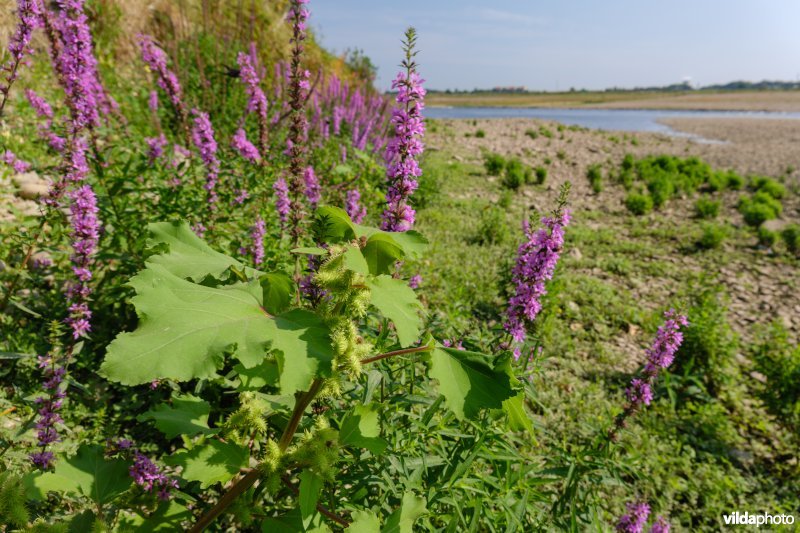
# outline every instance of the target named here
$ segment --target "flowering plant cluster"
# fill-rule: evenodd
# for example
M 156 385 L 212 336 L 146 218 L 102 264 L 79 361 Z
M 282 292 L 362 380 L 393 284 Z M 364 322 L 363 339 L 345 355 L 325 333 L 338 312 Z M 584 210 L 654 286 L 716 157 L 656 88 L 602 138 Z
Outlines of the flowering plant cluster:
M 27 102 L 42 123 L 38 129 L 49 166 L 32 165 L 5 150 L 1 160 L 17 173 L 44 169 L 56 176 L 40 203 L 42 223 L 26 237 L 21 270 L 45 273 L 36 288 L 50 290 L 51 333 L 28 364 L 23 351 L 12 352 L 20 373 L 40 376 L 39 392 L 14 398 L 31 415 L 0 453 L 13 448 L 8 464 L 24 474 L 24 502 L 11 525 L 19 528 L 53 526 L 84 530 L 220 530 L 364 531 L 456 528 L 465 518 L 440 514 L 455 500 L 450 493 L 481 460 L 492 460 L 491 470 L 525 479 L 499 452 L 484 453 L 484 442 L 499 426 L 506 447 L 525 446 L 534 433 L 528 364 L 516 364 L 524 350 L 540 355 L 535 324 L 562 251 L 571 217 L 564 188 L 553 211 L 536 231 L 527 222 L 510 277 L 512 293 L 489 338 L 476 341 L 465 334 L 440 334 L 436 313 L 426 310 L 423 277 L 414 271 L 430 244 L 417 230 L 413 196 L 422 175 L 425 91 L 416 60 L 416 31 L 405 32 L 403 68 L 392 83 L 394 101 L 340 75 L 314 70 L 309 57 L 308 0 L 289 1 L 286 20 L 292 38 L 289 61 L 277 61 L 272 80 L 255 45 L 234 55 L 237 68 L 228 68 L 242 106 L 221 117 L 196 93 L 184 70 L 152 36 L 138 35 L 142 61 L 154 83 L 137 92 L 145 120 L 130 120 L 105 88 L 83 0 L 18 1 L 19 26 L 10 43 L 4 103 L 35 30 L 43 30 L 62 102 L 52 105 L 31 88 L 24 89 Z M 627 391 L 630 414 L 653 401 L 652 384 L 674 359 L 687 318 L 670 311 L 648 355 L 648 365 Z M 14 278 L 1 305 L 25 313 L 25 324 L 43 317 L 20 297 L 27 275 Z M 619 521 L 620 531 L 641 531 L 649 516 L 647 504 L 636 504 Z M 526 520 L 527 495 L 508 510 L 508 525 Z M 0 475 L 0 511 L 7 505 L 6 478 Z M 589 470 L 577 470 L 564 484 L 564 493 Z M 667 522 L 660 517 L 650 531 L 667 532 Z M 133 130 L 134 147 L 121 142 Z M 374 490 L 381 475 L 390 485 Z M 33 257 L 46 248 L 53 256 Z

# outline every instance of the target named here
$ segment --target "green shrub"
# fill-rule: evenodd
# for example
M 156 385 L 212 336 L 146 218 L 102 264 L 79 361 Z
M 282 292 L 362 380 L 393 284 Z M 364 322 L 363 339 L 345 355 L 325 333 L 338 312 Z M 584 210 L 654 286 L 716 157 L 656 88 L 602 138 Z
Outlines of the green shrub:
M 728 189 L 733 190 L 741 190 L 744 185 L 744 178 L 738 174 L 732 171 L 729 171 L 726 176 L 727 181 L 726 184 Z
M 546 165 L 551 165 L 552 161 L 551 158 L 547 157 L 546 156 L 543 160 L 543 163 Z
M 791 344 L 786 328 L 775 322 L 766 330 L 761 333 L 756 343 L 751 347 L 750 354 L 757 370 L 765 376 L 767 382 L 762 391 L 762 395 L 769 408 L 777 415 L 781 417 L 783 422 L 791 427 L 796 427 L 800 426 L 800 362 L 800 346 Z
M 686 376 L 696 376 L 705 386 L 707 391 L 715 397 L 722 385 L 730 381 L 735 375 L 736 368 L 734 359 L 738 346 L 738 341 L 727 320 L 727 308 L 721 287 L 709 287 L 692 293 L 690 305 L 687 315 L 690 324 L 684 331 L 684 338 L 680 348 L 676 354 L 672 372 Z
M 774 211 L 776 216 L 779 216 L 783 211 L 783 207 L 780 201 L 770 194 L 764 191 L 757 191 L 752 197 L 752 201 L 756 203 L 762 204 L 770 207 Z
M 765 221 L 773 219 L 776 215 L 773 209 L 766 205 L 753 202 L 745 202 L 740 209 L 745 221 L 749 226 L 756 227 L 760 226 Z
M 793 225 L 788 226 L 781 232 L 781 236 L 789 252 L 796 255 L 800 255 L 800 225 Z
M 477 138 L 485 138 L 486 134 L 484 130 L 480 129 L 479 129 L 475 132 L 474 136 Z
M 752 190 L 765 193 L 775 199 L 780 200 L 785 196 L 786 190 L 784 186 L 772 178 L 760 176 L 751 178 L 750 187 Z
M 524 134 L 530 138 L 530 139 L 535 140 L 538 136 L 539 135 L 537 131 L 532 129 L 527 129 Z
M 719 213 L 721 205 L 719 201 L 715 201 L 709 198 L 702 196 L 695 202 L 695 210 L 698 218 L 707 219 L 713 219 L 717 217 Z
M 562 161 L 566 160 L 566 152 L 563 150 L 559 150 L 556 155 L 558 159 Z
M 625 207 L 632 213 L 639 216 L 646 214 L 652 210 L 653 206 L 653 200 L 649 195 L 634 192 L 627 195 L 625 199 Z
M 651 195 L 654 207 L 659 208 L 663 206 L 675 193 L 675 187 L 669 176 L 661 174 L 648 182 L 648 189 Z
M 623 185 L 626 190 L 630 190 L 633 185 L 635 178 L 635 174 L 633 170 L 629 169 L 624 169 L 617 175 L 617 181 Z
M 759 227 L 757 233 L 758 237 L 758 241 L 760 245 L 765 247 L 770 248 L 774 247 L 778 240 L 779 234 L 764 227 Z
M 536 183 L 541 185 L 545 183 L 548 173 L 547 169 L 541 166 L 537 166 L 535 170 Z
M 594 164 L 589 167 L 587 171 L 587 178 L 589 181 L 593 191 L 598 195 L 603 189 L 602 178 L 602 172 L 601 168 L 599 164 Z
M 552 131 L 547 128 L 543 126 L 542 125 L 539 129 L 539 134 L 549 139 L 553 139 L 553 135 Z
M 696 245 L 699 249 L 705 250 L 718 248 L 722 243 L 727 235 L 724 227 L 710 223 L 704 223 L 701 229 L 702 231 L 700 238 L 697 240 Z
M 504 177 L 502 183 L 504 187 L 513 190 L 517 189 L 527 181 L 527 177 L 530 173 L 530 169 L 525 166 L 520 160 L 515 158 L 508 160 L 506 164 Z
M 499 207 L 489 207 L 481 212 L 477 233 L 474 238 L 474 242 L 482 245 L 489 244 L 500 244 L 509 240 L 510 234 L 510 229 L 506 221 L 505 210 Z
M 635 160 L 633 154 L 627 153 L 624 157 L 621 163 L 621 169 L 625 171 L 629 171 L 634 170 L 635 166 Z
M 501 172 L 502 172 L 506 165 L 506 161 L 504 157 L 499 154 L 493 153 L 489 153 L 484 156 L 484 165 L 487 173 L 492 176 L 499 176 Z

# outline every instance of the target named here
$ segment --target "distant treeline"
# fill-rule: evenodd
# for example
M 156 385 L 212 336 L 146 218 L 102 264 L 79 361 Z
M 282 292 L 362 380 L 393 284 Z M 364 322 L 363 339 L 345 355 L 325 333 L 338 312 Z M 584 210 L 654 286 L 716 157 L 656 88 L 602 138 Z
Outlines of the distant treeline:
M 613 87 L 602 90 L 593 90 L 570 88 L 569 92 L 579 93 L 596 92 L 673 92 L 722 90 L 726 91 L 747 90 L 795 90 L 800 89 L 800 82 L 763 80 L 758 82 L 740 81 L 697 87 L 688 82 L 679 83 L 663 86 L 627 88 Z M 523 87 L 497 87 L 493 88 L 475 88 L 471 90 L 461 89 L 448 89 L 444 90 L 428 89 L 428 93 L 451 94 L 507 93 L 526 94 L 540 94 L 550 91 L 543 91 L 529 90 Z

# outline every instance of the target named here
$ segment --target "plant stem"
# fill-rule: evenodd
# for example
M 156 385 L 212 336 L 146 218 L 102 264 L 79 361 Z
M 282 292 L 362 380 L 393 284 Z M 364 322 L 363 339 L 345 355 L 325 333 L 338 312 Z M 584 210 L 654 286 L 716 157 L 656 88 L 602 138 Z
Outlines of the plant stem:
M 338 515 L 320 503 L 316 503 L 316 508 L 320 513 L 344 527 L 347 527 L 351 524 L 346 519 Z M 281 478 L 289 489 L 297 495 L 299 493 L 299 489 L 293 484 L 291 482 L 288 476 L 282 476 Z
M 190 530 L 190 533 L 198 533 L 202 531 L 208 526 L 231 505 L 233 501 L 250 488 L 261 477 L 261 470 L 253 469 L 228 489 L 213 508 L 200 518 Z M 278 444 L 282 452 L 288 448 L 305 410 L 322 388 L 323 382 L 322 378 L 316 378 L 308 391 L 297 397 L 295 407 Z
M 387 358 L 400 355 L 430 351 L 434 348 L 427 345 L 419 347 L 403 349 L 385 353 L 377 355 L 367 358 L 361 360 L 361 364 L 366 364 L 378 361 Z

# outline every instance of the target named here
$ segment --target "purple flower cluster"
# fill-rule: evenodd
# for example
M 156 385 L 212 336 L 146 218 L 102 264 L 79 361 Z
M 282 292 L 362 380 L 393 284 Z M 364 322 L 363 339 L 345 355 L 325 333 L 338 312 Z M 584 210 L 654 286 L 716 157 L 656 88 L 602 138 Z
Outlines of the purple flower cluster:
M 148 97 L 148 106 L 152 113 L 157 113 L 159 106 L 159 99 L 157 91 L 151 90 Z
M 165 149 L 169 143 L 163 132 L 157 137 L 149 138 L 145 138 L 145 141 L 148 147 L 148 160 L 151 165 L 157 160 L 161 158 L 164 154 Z
M 683 335 L 679 329 L 689 325 L 686 317 L 678 314 L 673 310 L 669 310 L 664 315 L 666 319 L 664 324 L 659 328 L 653 344 L 646 352 L 648 360 L 643 370 L 641 377 L 634 378 L 625 393 L 630 404 L 629 409 L 633 411 L 644 405 L 650 405 L 653 396 L 651 387 L 661 369 L 668 368 L 674 360 L 675 354 L 678 350 L 683 340 Z
M 646 503 L 641 502 L 637 503 L 626 503 L 627 513 L 620 517 L 616 526 L 617 531 L 623 533 L 642 533 L 651 511 L 650 506 Z
M 39 418 L 36 425 L 37 431 L 37 446 L 41 449 L 29 455 L 31 462 L 38 467 L 45 470 L 51 467 L 55 455 L 47 449 L 49 445 L 60 440 L 56 425 L 64 421 L 58 413 L 62 406 L 65 393 L 61 386 L 67 371 L 52 355 L 38 357 L 39 367 L 43 369 L 44 382 L 42 386 L 45 391 L 44 395 L 36 398 L 35 402 L 38 406 Z
M 282 228 L 288 220 L 291 204 L 289 197 L 289 192 L 287 182 L 283 177 L 279 177 L 273 184 L 273 189 L 275 196 L 275 202 Z
M 367 212 L 365 207 L 360 204 L 361 195 L 358 189 L 347 190 L 346 199 L 345 210 L 354 223 L 361 223 Z
M 422 85 L 424 81 L 416 72 L 416 65 L 412 62 L 415 34 L 413 29 L 409 29 L 406 34 L 405 51 L 406 49 L 405 72 L 399 72 L 391 87 L 398 91 L 396 98 L 397 106 L 392 112 L 391 122 L 395 135 L 388 143 L 385 154 L 387 168 L 388 188 L 386 196 L 387 206 L 382 215 L 382 229 L 389 231 L 407 231 L 413 226 L 415 219 L 415 212 L 408 202 L 411 195 L 418 187 L 417 179 L 422 173 L 416 158 L 423 152 L 424 121 L 422 114 L 426 92 Z
M 651 508 L 647 503 L 641 502 L 626 503 L 627 513 L 621 516 L 616 525 L 616 530 L 621 533 L 643 533 L 645 529 L 646 524 L 651 512 Z M 664 517 L 658 516 L 656 520 L 649 529 L 649 533 L 669 533 L 671 527 Z
M 410 278 L 408 284 L 410 288 L 414 289 L 418 289 L 422 283 L 422 279 L 421 275 L 417 274 Z
M 146 456 L 138 451 L 135 451 L 133 464 L 129 469 L 129 474 L 133 479 L 135 484 L 147 492 L 156 491 L 160 500 L 170 500 L 170 490 L 179 488 L 176 480 L 168 476 L 154 463 Z
M 515 293 L 510 299 L 504 328 L 516 342 L 524 342 L 526 335 L 526 325 L 533 321 L 541 310 L 541 299 L 546 293 L 545 283 L 552 278 L 564 241 L 564 229 L 570 222 L 570 210 L 564 210 L 561 214 L 551 217 L 544 217 L 540 220 L 545 227 L 534 232 L 526 220 L 523 227 L 527 240 L 519 246 L 517 259 L 512 271 L 512 280 L 515 286 Z
M 0 106 L 0 115 L 7 100 L 11 87 L 18 77 L 18 69 L 26 54 L 34 52 L 29 48 L 33 31 L 42 26 L 42 16 L 38 0 L 17 0 L 17 9 L 18 24 L 14 33 L 11 37 L 8 44 L 8 50 L 11 56 L 8 62 L 0 67 L 0 71 L 6 72 L 5 81 L 0 84 L 0 92 L 3 96 Z
M 255 163 L 261 161 L 261 156 L 258 150 L 247 138 L 245 130 L 243 128 L 239 128 L 231 139 L 231 147 L 239 153 L 242 157 L 251 162 Z
M 88 306 L 87 300 L 91 292 L 89 285 L 92 275 L 90 268 L 99 238 L 99 221 L 97 215 L 98 211 L 96 197 L 92 189 L 87 183 L 70 191 L 69 195 L 71 202 L 70 207 L 72 232 L 71 233 L 73 252 L 70 257 L 73 271 L 77 279 L 67 290 L 70 314 L 67 322 L 72 329 L 74 340 L 83 337 L 91 330 L 90 321 L 92 314 Z
M 206 182 L 203 188 L 208 192 L 207 200 L 211 208 L 214 209 L 218 199 L 216 188 L 219 172 L 220 164 L 216 154 L 218 147 L 214 135 L 214 131 L 207 113 L 194 109 L 193 110 L 194 117 L 192 131 L 192 140 L 199 152 L 202 160 L 206 167 Z
M 321 199 L 321 187 L 318 179 L 312 166 L 308 166 L 304 171 L 305 195 L 308 202 L 312 209 L 316 209 Z
M 148 65 L 149 69 L 155 73 L 158 86 L 165 92 L 168 98 L 173 105 L 182 122 L 186 123 L 187 117 L 186 107 L 183 102 L 182 88 L 176 74 L 167 67 L 167 57 L 165 52 L 155 44 L 151 36 L 147 35 L 139 35 L 139 42 L 143 61 Z M 150 101 L 151 110 L 157 106 L 157 97 L 155 101 L 151 92 Z
M 264 219 L 258 217 L 255 224 L 251 229 L 250 236 L 252 240 L 252 244 L 250 249 L 253 256 L 254 265 L 257 267 L 261 266 L 265 257 L 264 240 L 266 232 L 266 225 Z
M 259 132 L 259 147 L 262 153 L 266 154 L 267 149 L 268 125 L 268 102 L 265 94 L 261 86 L 261 77 L 257 70 L 255 48 L 251 45 L 251 54 L 239 53 L 237 58 L 237 62 L 240 68 L 240 78 L 244 84 L 248 97 L 247 112 L 255 114 L 258 118 Z
M 71 114 L 71 127 L 73 131 L 79 131 L 85 128 L 93 128 L 99 124 L 99 111 L 108 112 L 117 105 L 107 95 L 101 83 L 97 69 L 97 62 L 93 52 L 92 36 L 84 9 L 84 0 L 59 0 L 59 10 L 54 18 L 51 13 L 44 17 L 45 27 L 51 43 L 51 54 L 59 81 L 66 94 L 66 102 Z
M 31 89 L 27 88 L 25 91 L 25 95 L 31 106 L 39 117 L 45 120 L 44 124 L 39 127 L 39 136 L 46 140 L 51 147 L 58 152 L 63 152 L 66 146 L 66 140 L 55 133 L 51 129 L 54 116 L 52 108 L 47 101 Z
M 28 171 L 31 167 L 30 163 L 24 161 L 18 158 L 14 153 L 9 150 L 7 150 L 0 156 L 0 160 L 4 163 L 12 167 L 16 173 L 23 173 Z

